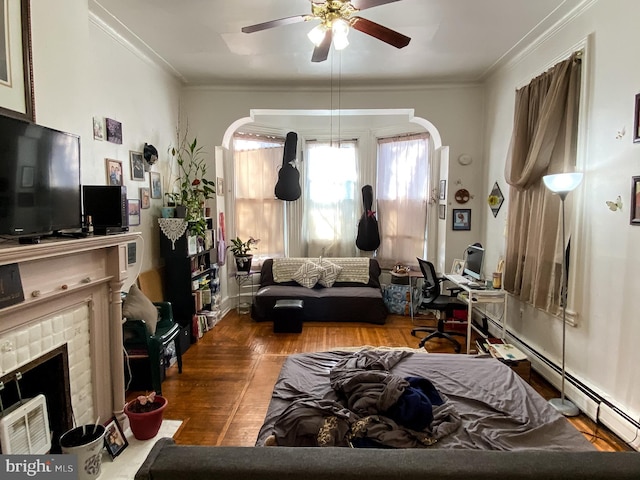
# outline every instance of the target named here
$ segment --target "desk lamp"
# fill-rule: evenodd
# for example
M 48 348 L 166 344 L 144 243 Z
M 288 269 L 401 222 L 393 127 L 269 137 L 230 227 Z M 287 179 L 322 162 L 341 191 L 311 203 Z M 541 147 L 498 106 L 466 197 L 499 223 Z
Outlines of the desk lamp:
M 566 328 L 566 312 L 568 281 L 568 276 L 567 265 L 564 253 L 563 254 L 562 263 L 563 267 L 562 271 L 561 294 L 560 300 L 562 311 L 562 364 L 561 387 L 561 397 L 549 400 L 549 403 L 559 412 L 566 416 L 575 416 L 579 414 L 579 409 L 570 401 L 565 399 L 564 389 L 565 381 L 565 350 Z M 560 174 L 548 175 L 543 177 L 543 181 L 546 188 L 552 192 L 559 195 L 562 203 L 562 225 L 563 253 L 566 244 L 565 223 L 565 200 L 569 192 L 573 191 L 581 182 L 583 175 L 582 173 L 564 173 Z

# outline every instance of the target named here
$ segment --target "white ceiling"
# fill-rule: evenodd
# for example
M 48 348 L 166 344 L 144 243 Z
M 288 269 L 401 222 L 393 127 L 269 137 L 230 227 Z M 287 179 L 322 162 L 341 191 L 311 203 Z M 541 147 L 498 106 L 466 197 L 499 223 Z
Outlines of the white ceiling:
M 326 85 L 327 79 L 339 75 L 344 85 L 412 84 L 482 81 L 493 69 L 519 52 L 521 48 L 547 30 L 586 0 L 403 0 L 361 11 L 359 15 L 413 38 L 408 46 L 400 50 L 355 30 L 349 33 L 350 45 L 341 52 L 331 51 L 328 61 L 315 63 L 310 62 L 313 46 L 305 35 L 318 21 L 298 23 L 249 34 L 241 33 L 241 27 L 285 17 L 310 13 L 310 0 L 89 0 L 90 10 L 97 17 L 177 76 L 187 85 L 273 85 L 308 84 Z

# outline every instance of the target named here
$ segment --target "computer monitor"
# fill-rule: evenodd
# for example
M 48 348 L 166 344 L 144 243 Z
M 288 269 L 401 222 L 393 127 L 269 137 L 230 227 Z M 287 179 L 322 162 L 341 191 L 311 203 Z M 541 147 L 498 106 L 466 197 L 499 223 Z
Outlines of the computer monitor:
M 463 273 L 464 276 L 470 277 L 476 280 L 480 280 L 482 276 L 483 259 L 484 255 L 484 249 L 478 244 L 467 246 L 466 251 L 465 259 L 466 257 L 465 267 Z

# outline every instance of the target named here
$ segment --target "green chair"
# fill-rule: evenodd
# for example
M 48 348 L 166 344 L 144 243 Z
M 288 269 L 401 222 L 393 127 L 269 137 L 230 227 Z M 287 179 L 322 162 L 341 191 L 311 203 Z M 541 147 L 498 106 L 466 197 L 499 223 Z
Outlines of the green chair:
M 180 347 L 180 325 L 174 322 L 171 302 L 152 302 L 158 310 L 158 319 L 155 334 L 150 335 L 144 320 L 127 318 L 123 324 L 123 334 L 124 346 L 130 358 L 148 358 L 150 370 L 151 387 L 157 394 L 162 395 L 161 387 L 164 371 L 167 366 L 164 354 L 166 346 L 174 342 L 179 373 L 182 373 L 182 359 Z

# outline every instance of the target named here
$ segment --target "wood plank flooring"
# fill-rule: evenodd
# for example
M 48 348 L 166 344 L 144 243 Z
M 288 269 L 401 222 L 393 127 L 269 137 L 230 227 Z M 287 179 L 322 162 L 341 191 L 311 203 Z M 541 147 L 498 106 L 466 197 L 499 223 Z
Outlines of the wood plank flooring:
M 301 334 L 273 334 L 271 322 L 254 322 L 249 315 L 239 315 L 232 310 L 183 355 L 183 373 L 179 375 L 176 365 L 167 370 L 167 377 L 162 386 L 164 396 L 170 401 L 165 411 L 165 418 L 183 420 L 183 425 L 174 437 L 178 444 L 243 446 L 253 446 L 267 410 L 273 386 L 286 355 L 294 353 L 329 350 L 338 347 L 376 346 L 417 347 L 419 339 L 410 335 L 412 324 L 410 318 L 391 314 L 383 326 L 360 323 L 343 323 L 315 322 L 305 323 Z M 605 451 L 631 450 L 625 443 L 602 426 L 596 426 L 587 416 L 581 415 L 568 420 L 599 449 Z M 559 396 L 557 391 L 534 372 L 531 379 L 532 386 L 546 399 Z M 426 346 L 431 353 L 454 353 L 451 344 L 445 340 L 432 340 Z M 127 392 L 127 399 L 131 399 L 142 392 Z

